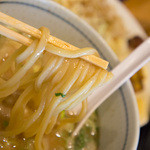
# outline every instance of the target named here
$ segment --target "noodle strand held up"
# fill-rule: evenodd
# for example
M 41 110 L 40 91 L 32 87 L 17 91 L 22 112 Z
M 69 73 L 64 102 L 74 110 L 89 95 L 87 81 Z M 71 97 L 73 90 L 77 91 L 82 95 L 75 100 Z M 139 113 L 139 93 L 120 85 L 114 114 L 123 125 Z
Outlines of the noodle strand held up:
M 13 106 L 10 114 L 10 118 L 8 127 L 4 130 L 0 132 L 1 135 L 6 136 L 15 136 L 22 133 L 26 137 L 31 137 L 35 136 L 35 143 L 34 145 L 36 150 L 43 150 L 43 137 L 47 134 L 51 133 L 54 126 L 58 124 L 58 128 L 69 122 L 73 123 L 77 122 L 81 120 L 85 114 L 87 109 L 87 97 L 99 86 L 111 79 L 112 74 L 107 71 L 81 59 L 79 57 L 86 55 L 94 55 L 98 56 L 98 52 L 92 48 L 84 48 L 73 51 L 66 50 L 47 43 L 48 37 L 50 33 L 48 29 L 42 26 L 40 29 L 42 33 L 41 39 L 39 40 L 35 39 L 32 44 L 28 47 L 22 46 L 17 50 L 4 62 L 0 63 L 0 72 L 1 78 L 0 87 L 0 95 L 1 101 L 6 101 L 9 96 L 13 96 L 16 92 L 19 96 L 15 98 L 15 103 Z M 81 112 L 77 115 L 66 115 L 66 117 L 61 120 L 60 115 L 63 111 L 67 112 L 73 108 L 82 102 L 82 107 Z M 5 76 L 10 70 L 11 74 L 6 80 Z M 12 65 L 15 65 L 14 70 L 12 70 Z

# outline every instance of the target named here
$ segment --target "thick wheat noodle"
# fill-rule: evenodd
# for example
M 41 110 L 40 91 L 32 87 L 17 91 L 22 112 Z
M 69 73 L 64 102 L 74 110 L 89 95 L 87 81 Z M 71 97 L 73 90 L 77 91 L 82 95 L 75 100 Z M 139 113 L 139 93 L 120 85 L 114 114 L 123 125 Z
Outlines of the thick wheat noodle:
M 81 100 L 85 98 L 83 97 L 88 97 L 95 89 L 96 87 L 102 85 L 100 84 L 104 84 L 103 83 L 105 80 L 107 76 L 107 75 L 104 71 L 100 76 L 100 80 L 101 82 L 99 85 L 95 84 L 91 87 L 90 92 L 89 91 L 84 93 L 83 95 L 71 103 L 70 106 L 67 107 L 66 110 L 70 110 L 76 106 L 77 104 L 78 106 L 79 101 L 83 101 Z M 98 81 L 97 83 L 99 83 Z
M 100 86 L 111 78 L 112 75 L 105 70 L 87 62 L 78 57 L 93 54 L 99 56 L 95 49 L 89 48 L 85 48 L 75 51 L 71 51 L 59 48 L 51 44 L 47 43 L 49 35 L 49 29 L 42 27 L 40 29 L 42 33 L 40 40 L 35 39 L 32 44 L 28 47 L 24 46 L 17 50 L 4 62 L 0 64 L 0 69 L 1 67 L 0 74 L 4 76 L 6 72 L 12 68 L 12 64 L 15 63 L 15 69 L 12 75 L 8 80 L 4 80 L 0 78 L 0 95 L 1 101 L 7 99 L 7 97 L 15 92 L 19 92 L 20 96 L 16 100 L 16 102 L 13 107 L 11 111 L 9 126 L 5 130 L 0 132 L 1 135 L 6 136 L 14 136 L 23 133 L 25 137 L 31 137 L 35 136 L 35 150 L 43 150 L 42 141 L 44 134 L 49 134 L 57 123 L 57 121 L 61 123 L 58 127 L 63 126 L 63 120 L 64 120 L 64 124 L 69 123 L 74 123 L 80 121 L 85 114 L 87 109 L 87 97 L 94 91 L 96 87 Z M 69 116 L 61 121 L 58 118 L 62 111 L 67 111 L 71 109 L 82 102 L 82 109 L 78 115 Z M 31 106 L 26 105 L 30 102 L 34 102 L 35 107 Z M 28 109 L 32 109 L 26 117 L 25 110 Z M 57 93 L 60 93 L 64 95 L 64 97 L 54 95 Z M 36 66 L 39 68 L 35 70 Z
M 7 81 L 4 85 L 0 86 L 0 89 L 7 87 L 9 87 L 17 83 L 26 73 L 32 66 L 37 60 L 42 52 L 44 51 L 47 40 L 49 34 L 49 30 L 45 28 L 40 28 L 43 30 L 43 34 L 38 45 L 36 49 L 29 59 L 27 63 L 22 67 L 20 69 L 16 74 L 15 72 L 15 75 Z M 31 45 L 33 48 L 34 49 L 35 47 Z M 37 42 L 37 41 L 38 40 L 34 41 Z
M 68 108 L 71 104 L 73 102 L 77 99 L 79 98 L 79 100 L 83 93 L 84 94 L 86 91 L 86 94 L 93 85 L 96 80 L 96 79 L 98 76 L 99 72 L 98 72 L 88 81 L 77 91 L 69 97 L 66 101 L 62 102 L 58 105 L 58 110 L 55 112 L 60 111 L 61 112 L 62 111 L 64 107 Z M 65 106 L 64 105 L 65 102 Z
M 47 79 L 54 75 L 61 65 L 63 60 L 63 58 L 59 58 L 56 63 L 55 68 L 54 66 L 53 70 L 50 71 L 49 74 L 48 73 L 45 79 Z
M 9 128 L 11 128 L 12 123 L 13 125 L 12 121 L 17 117 L 18 117 L 19 114 L 16 116 L 16 112 L 17 114 L 18 112 L 17 113 L 18 109 L 21 109 L 19 108 L 23 105 L 23 101 L 26 100 L 26 102 L 28 98 L 26 97 L 29 97 L 29 100 L 32 96 L 31 95 L 33 91 L 33 86 L 29 86 L 29 87 L 25 89 L 23 93 L 20 95 L 15 104 L 11 112 L 11 116 L 9 124 Z
M 15 92 L 18 88 L 20 83 L 17 83 L 17 84 L 11 87 L 0 90 L 0 98 L 3 98 L 8 96 Z M 4 82 L 4 84 L 5 84 L 5 83 Z
M 47 44 L 46 48 L 44 49 L 51 53 L 62 57 L 70 58 L 74 58 L 81 57 L 81 56 L 94 54 L 94 55 L 99 56 L 97 51 L 95 49 L 91 48 L 84 48 L 73 51 L 67 50 L 60 48 L 57 47 L 51 44 Z
M 48 62 L 43 69 L 43 71 L 41 72 L 36 80 L 35 84 L 37 88 L 39 88 L 44 80 L 51 71 L 55 66 L 57 59 L 58 58 L 51 58 Z
M 10 57 L 0 65 L 1 69 L 0 67 L 0 75 L 8 70 L 11 65 L 14 60 L 15 62 L 16 57 L 23 52 L 24 48 L 24 46 L 23 46 L 17 50 L 13 53 L 11 57 Z
M 76 123 L 80 121 L 84 116 L 86 114 L 87 108 L 87 99 L 86 99 L 84 100 L 83 100 L 82 104 L 82 108 L 79 114 L 80 115 L 75 115 L 71 116 L 73 115 L 66 116 L 69 118 L 62 119 L 59 124 L 57 128 L 59 129 L 60 128 L 63 126 L 64 126 L 68 123 Z
M 21 133 L 25 132 L 25 130 L 27 130 L 33 123 L 34 122 L 38 119 L 42 112 L 44 108 L 45 104 L 45 97 L 44 99 L 41 95 L 42 98 L 40 99 L 42 99 L 40 104 L 39 107 L 36 112 L 34 112 L 31 116 L 24 120 L 18 125 L 20 126 L 17 126 L 12 130 L 5 132 L 3 133 L 8 136 L 8 135 L 11 136 L 17 135 Z M 24 97 L 26 98 L 22 100 L 26 101 L 24 102 L 26 103 L 21 105 L 23 105 L 22 107 L 20 106 L 19 105 L 19 109 L 24 109 L 25 105 L 26 105 L 27 101 L 29 101 L 31 97 L 31 96 L 30 94 L 29 98 Z M 16 116 L 19 111 L 17 109 L 15 113 L 14 112 L 14 117 Z M 24 115 L 21 115 L 17 118 L 19 118 L 18 120 L 24 117 L 22 116 Z M 11 119 L 13 120 L 11 121 L 15 121 L 15 119 Z M 12 122 L 12 124 L 15 124 L 15 122 Z M 20 103 L 24 103 L 23 101 Z M 13 118 L 13 116 L 11 117 Z M 43 90 L 44 92 L 44 89 Z
M 19 63 L 23 62 L 23 61 L 29 57 L 34 51 L 34 47 L 35 48 L 37 44 L 38 43 L 34 42 L 30 45 L 32 46 L 30 46 L 22 53 L 16 58 L 16 62 Z
M 51 120 L 52 114 L 57 106 L 60 102 L 60 98 L 54 98 L 49 106 L 45 115 L 42 122 L 38 132 L 35 138 L 35 145 L 37 149 L 42 149 L 41 145 L 41 141 L 45 131 L 49 123 L 50 118 Z M 81 71 L 82 70 L 78 70 L 81 66 L 80 62 L 79 65 L 77 60 L 76 64 L 78 64 L 78 67 L 77 68 L 72 75 L 73 76 L 70 76 L 66 83 L 61 87 L 60 91 L 61 91 L 65 94 L 66 94 L 77 79 Z
M 43 33 L 39 30 L 31 26 L 20 21 L 5 14 L 1 12 L 0 13 L 0 21 L 5 24 L 9 26 L 13 27 L 18 30 L 33 36 L 33 37 L 40 38 L 42 34 Z M 23 35 L 16 32 L 2 25 L 0 25 L 0 33 L 5 36 L 12 39 L 17 41 L 28 46 L 32 43 L 32 41 L 31 39 L 24 36 Z M 58 47 L 60 47 L 67 50 L 78 50 L 78 48 L 57 38 L 50 35 L 49 34 L 48 42 Z M 89 55 L 87 56 L 82 56 L 81 58 L 96 65 L 105 69 L 107 69 L 108 63 L 108 62 L 97 57 L 93 55 Z M 85 55 L 88 53 L 86 51 L 86 53 Z M 72 56 L 73 58 L 73 55 Z

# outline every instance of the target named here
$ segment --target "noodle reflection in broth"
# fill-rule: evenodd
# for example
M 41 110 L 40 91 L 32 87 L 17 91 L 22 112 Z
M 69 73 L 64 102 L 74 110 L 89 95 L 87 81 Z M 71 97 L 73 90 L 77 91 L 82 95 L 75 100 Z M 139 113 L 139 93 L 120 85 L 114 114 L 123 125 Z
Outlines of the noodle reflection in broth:
M 23 137 L 28 138 L 34 137 L 35 139 L 34 146 L 36 150 L 46 149 L 43 143 L 44 137 L 52 132 L 55 126 L 57 126 L 60 128 L 68 123 L 75 123 L 81 120 L 86 112 L 87 106 L 87 97 L 99 86 L 100 86 L 106 82 L 111 78 L 112 74 L 105 70 L 81 59 L 79 57 L 92 54 L 98 56 L 97 51 L 91 48 L 85 48 L 73 51 L 66 50 L 55 46 L 51 44 L 47 43 L 48 38 L 50 33 L 48 29 L 42 26 L 40 29 L 42 33 L 41 39 L 33 39 L 32 44 L 28 47 L 23 45 L 10 55 L 5 61 L 0 64 L 0 100 L 2 104 L 13 96 L 14 103 L 11 108 L 10 113 L 9 122 L 7 127 L 0 131 L 0 135 L 4 137 L 12 137 L 20 135 L 23 135 Z M 82 103 L 82 107 L 81 112 L 77 115 L 71 115 L 67 114 L 65 118 L 61 119 L 61 115 L 63 111 L 67 112 L 80 103 Z

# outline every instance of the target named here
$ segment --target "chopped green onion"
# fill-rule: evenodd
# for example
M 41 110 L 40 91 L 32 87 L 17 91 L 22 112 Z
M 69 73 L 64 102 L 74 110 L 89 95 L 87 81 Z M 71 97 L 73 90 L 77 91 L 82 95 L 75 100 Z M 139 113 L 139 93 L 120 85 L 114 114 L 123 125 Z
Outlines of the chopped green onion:
M 60 96 L 64 98 L 66 95 L 62 93 L 55 93 L 55 96 Z
M 65 110 L 63 110 L 60 115 L 61 120 L 62 119 L 65 118 Z
M 3 127 L 7 127 L 9 124 L 9 122 L 5 120 L 3 122 Z
M 85 147 L 86 143 L 85 139 L 86 137 L 85 138 L 86 134 L 84 129 L 81 129 L 81 130 L 78 136 L 76 136 L 75 141 L 75 150 L 81 150 Z

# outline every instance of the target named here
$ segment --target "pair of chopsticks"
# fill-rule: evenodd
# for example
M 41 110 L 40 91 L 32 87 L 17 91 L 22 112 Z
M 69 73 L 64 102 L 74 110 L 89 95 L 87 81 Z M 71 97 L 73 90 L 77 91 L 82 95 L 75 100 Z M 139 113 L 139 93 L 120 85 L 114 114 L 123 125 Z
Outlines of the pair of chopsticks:
M 0 13 L 0 22 L 4 24 L 14 28 L 21 32 L 26 33 L 34 37 L 39 39 L 41 36 L 41 31 L 31 26 L 16 19 L 5 14 L 1 12 Z M 14 40 L 19 42 L 20 43 L 25 45 L 28 46 L 32 43 L 32 39 L 28 38 L 17 32 L 6 27 L 7 26 L 0 25 L 0 34 Z M 94 55 L 87 55 L 85 56 L 81 56 L 80 58 L 93 64 L 104 69 L 107 69 L 109 63 L 106 61 Z M 75 50 L 80 49 L 76 47 L 55 37 L 51 35 L 49 35 L 49 37 L 48 42 L 58 47 L 69 50 Z

